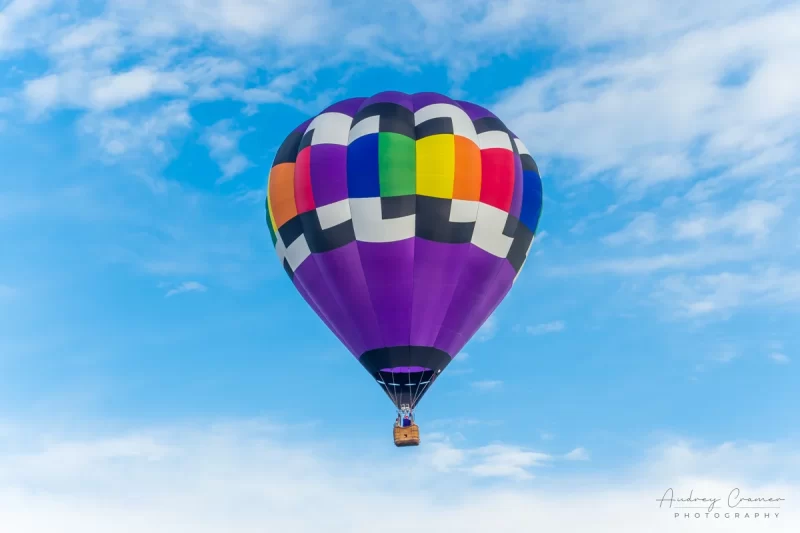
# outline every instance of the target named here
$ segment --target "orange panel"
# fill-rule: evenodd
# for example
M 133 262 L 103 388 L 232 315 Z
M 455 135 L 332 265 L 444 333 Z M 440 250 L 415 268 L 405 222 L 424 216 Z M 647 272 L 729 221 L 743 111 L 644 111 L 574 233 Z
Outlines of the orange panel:
M 467 138 L 455 135 L 455 171 L 453 195 L 453 199 L 478 201 L 480 199 L 481 181 L 481 153 L 480 149 L 477 145 Z
M 270 173 L 268 190 L 270 205 L 275 221 L 276 226 L 279 228 L 289 220 L 297 215 L 297 211 L 295 199 L 294 181 L 295 163 L 282 163 L 272 168 Z

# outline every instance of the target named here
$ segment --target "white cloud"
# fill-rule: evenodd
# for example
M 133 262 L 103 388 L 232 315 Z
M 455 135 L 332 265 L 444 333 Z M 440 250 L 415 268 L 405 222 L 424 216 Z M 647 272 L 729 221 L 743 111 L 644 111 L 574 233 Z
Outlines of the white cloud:
M 97 79 L 92 82 L 89 97 L 92 108 L 100 110 L 112 109 L 118 107 L 162 93 L 183 93 L 187 87 L 178 79 L 145 67 L 138 67 L 129 71 Z
M 699 22 L 709 14 L 700 8 L 689 8 L 687 18 L 670 31 L 669 41 L 655 41 L 641 30 L 645 27 L 656 35 L 666 23 L 651 17 L 663 9 L 651 2 L 638 13 L 647 13 L 647 22 L 633 32 L 616 35 L 637 39 L 605 55 L 585 60 L 585 64 L 555 69 L 528 81 L 504 95 L 496 108 L 499 115 L 511 117 L 510 126 L 521 138 L 536 140 L 535 152 L 544 157 L 562 157 L 580 162 L 582 179 L 613 169 L 614 184 L 642 189 L 649 184 L 686 178 L 708 169 L 742 164 L 781 144 L 798 142 L 795 125 L 800 113 L 800 94 L 788 89 L 800 73 L 800 59 L 786 52 L 800 45 L 796 27 L 800 21 L 800 10 L 794 4 L 759 15 L 735 8 L 736 16 L 727 15 L 706 26 Z M 600 18 L 583 28 L 609 31 L 608 19 L 623 20 L 630 10 L 604 10 L 614 2 L 586 2 L 593 7 L 571 20 L 589 24 L 588 13 L 597 13 Z M 742 83 L 730 84 L 725 75 L 736 69 L 746 72 Z M 771 168 L 785 161 L 773 160 Z M 634 24 L 624 24 L 625 29 L 634 29 Z
M 252 166 L 251 162 L 239 152 L 238 143 L 244 132 L 234 129 L 230 120 L 226 119 L 218 122 L 206 130 L 203 137 L 203 141 L 209 149 L 209 154 L 219 165 L 222 171 L 222 176 L 217 180 L 217 184 L 229 181 Z
M 493 314 L 488 317 L 488 318 L 482 325 L 475 334 L 475 338 L 480 342 L 484 342 L 490 340 L 496 336 L 498 329 L 498 321 L 495 315 Z
M 54 40 L 50 46 L 49 51 L 56 54 L 69 53 L 75 53 L 88 48 L 93 48 L 102 43 L 108 44 L 112 40 L 116 39 L 121 29 L 117 23 L 111 20 L 97 19 L 93 19 L 86 22 L 77 24 L 67 28 L 58 38 Z
M 636 216 L 626 227 L 619 231 L 608 235 L 603 238 L 604 243 L 615 246 L 635 242 L 651 243 L 656 240 L 658 228 L 656 217 L 653 213 L 643 213 Z
M 74 70 L 56 74 L 49 74 L 40 78 L 27 81 L 24 90 L 24 95 L 35 114 L 40 114 L 54 107 L 61 105 L 84 108 L 95 111 L 107 111 L 162 94 L 173 95 L 185 93 L 187 88 L 180 76 L 173 73 L 160 72 L 151 68 L 140 66 L 127 71 L 114 74 L 107 73 L 103 74 Z
M 536 336 L 551 333 L 555 333 L 563 331 L 566 329 L 566 324 L 562 321 L 551 321 L 553 322 L 544 323 L 536 325 L 526 327 L 525 332 L 531 335 L 535 335 Z
M 475 449 L 469 456 L 475 458 L 474 463 L 466 467 L 466 471 L 473 476 L 482 477 L 493 477 L 517 479 L 529 479 L 533 477 L 529 469 L 551 460 L 551 455 L 524 450 L 518 447 L 495 444 Z
M 166 293 L 166 297 L 170 297 L 175 295 L 192 292 L 206 292 L 208 288 L 196 281 L 188 281 L 180 284 Z
M 133 112 L 122 114 L 109 114 L 103 113 L 86 115 L 79 125 L 81 132 L 90 135 L 96 139 L 105 156 L 116 158 L 123 156 L 137 156 L 144 152 L 151 159 L 153 155 L 165 157 L 172 151 L 168 140 L 177 134 L 186 131 L 192 124 L 192 119 L 188 111 L 188 104 L 183 101 L 173 101 L 162 106 L 150 113 L 141 114 Z
M 562 276 L 570 276 L 578 274 L 592 273 L 596 274 L 611 273 L 619 275 L 650 274 L 661 271 L 685 271 L 699 269 L 713 265 L 720 265 L 730 262 L 739 262 L 753 259 L 755 251 L 752 246 L 735 247 L 731 246 L 706 246 L 701 249 L 669 253 L 665 253 L 617 258 L 600 258 L 582 263 L 578 263 L 568 266 L 553 267 L 547 270 L 551 275 Z
M 712 358 L 715 361 L 722 364 L 727 364 L 731 362 L 740 356 L 739 352 L 735 347 L 727 346 L 722 348 L 719 352 L 715 354 Z
M 574 449 L 570 452 L 565 455 L 564 458 L 571 461 L 588 461 L 590 458 L 588 452 L 583 448 L 579 447 Z
M 744 273 L 723 272 L 718 274 L 694 276 L 681 275 L 669 276 L 661 282 L 655 294 L 661 300 L 675 307 L 680 315 L 691 317 L 728 313 L 740 307 L 777 306 L 791 306 L 800 301 L 800 272 L 776 267 L 769 267 Z
M 461 352 L 452 360 L 455 362 L 465 362 L 470 356 L 470 354 L 466 352 Z
M 25 82 L 24 97 L 31 106 L 36 114 L 40 113 L 56 105 L 61 97 L 60 90 L 60 86 L 61 78 L 58 75 L 52 74 L 46 76 Z
M 51 0 L 12 0 L 4 5 L 0 12 L 0 54 L 17 50 L 24 48 L 36 34 L 26 25 L 51 4 Z
M 476 389 L 484 392 L 498 389 L 502 387 L 504 381 L 498 380 L 484 380 L 480 381 L 472 382 L 472 387 Z
M 787 364 L 791 361 L 789 357 L 783 353 L 779 352 L 774 352 L 769 354 L 769 358 L 774 362 L 778 364 Z
M 387 531 L 406 530 L 407 522 L 385 521 L 387 508 L 413 509 L 414 527 L 418 532 L 457 531 L 469 533 L 494 529 L 506 531 L 591 531 L 595 533 L 752 532 L 764 525 L 771 531 L 790 533 L 800 525 L 793 506 L 800 494 L 796 480 L 800 465 L 796 447 L 776 443 L 728 444 L 701 448 L 684 442 L 666 443 L 649 450 L 643 461 L 627 460 L 625 467 L 592 477 L 581 473 L 553 476 L 559 466 L 552 456 L 511 445 L 497 444 L 473 448 L 458 448 L 445 441 L 427 439 L 415 452 L 414 461 L 403 461 L 402 490 L 386 480 L 397 478 L 397 450 L 390 446 L 376 449 L 374 442 L 349 441 L 347 447 L 333 447 L 297 440 L 290 429 L 257 423 L 239 422 L 205 426 L 181 425 L 120 433 L 108 432 L 80 436 L 3 424 L 0 452 L 0 523 L 15 533 L 50 533 L 56 523 L 62 533 L 140 532 L 194 533 L 288 531 L 374 532 L 376 522 Z M 698 496 L 726 498 L 734 486 L 750 497 L 784 497 L 780 518 L 674 519 L 672 509 L 659 509 L 656 500 L 670 487 L 682 497 L 691 490 Z M 532 477 L 538 468 L 547 468 L 548 478 Z M 348 516 L 347 521 L 331 520 L 331 516 Z
M 763 238 L 774 224 L 779 220 L 782 214 L 782 208 L 777 204 L 755 200 L 742 203 L 729 212 L 721 216 L 700 216 L 684 221 L 680 220 L 675 222 L 675 238 L 680 239 L 703 239 L 712 234 L 728 231 L 737 236 L 744 236 L 758 238 Z

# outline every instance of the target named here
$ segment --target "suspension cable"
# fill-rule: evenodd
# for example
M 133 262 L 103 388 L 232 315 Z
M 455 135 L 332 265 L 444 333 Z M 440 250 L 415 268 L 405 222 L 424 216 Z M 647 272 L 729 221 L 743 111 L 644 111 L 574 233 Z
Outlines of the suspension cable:
M 416 403 L 419 393 L 419 389 L 423 379 L 424 379 L 425 373 L 424 369 L 421 373 L 419 380 L 417 384 L 413 398 L 411 400 L 411 409 L 412 407 L 412 410 Z
M 400 408 L 397 402 L 396 396 L 389 388 L 390 384 L 386 383 L 386 379 L 382 376 L 382 373 L 379 369 L 378 373 L 379 375 L 383 381 L 388 394 L 390 398 L 396 406 L 396 407 Z M 394 383 L 394 377 L 392 372 L 392 383 Z

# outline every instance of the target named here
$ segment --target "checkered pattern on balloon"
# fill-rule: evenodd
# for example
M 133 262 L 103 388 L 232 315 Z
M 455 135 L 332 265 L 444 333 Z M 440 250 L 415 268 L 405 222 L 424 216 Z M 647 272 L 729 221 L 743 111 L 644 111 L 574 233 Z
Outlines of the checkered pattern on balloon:
M 536 163 L 525 145 L 493 114 L 483 107 L 434 93 L 407 94 L 387 91 L 368 98 L 355 98 L 338 102 L 292 131 L 279 148 L 270 172 L 267 195 L 267 224 L 280 261 L 301 296 L 379 384 L 397 407 L 408 406 L 413 409 L 435 380 L 502 301 L 517 278 L 528 255 L 542 211 L 542 185 Z

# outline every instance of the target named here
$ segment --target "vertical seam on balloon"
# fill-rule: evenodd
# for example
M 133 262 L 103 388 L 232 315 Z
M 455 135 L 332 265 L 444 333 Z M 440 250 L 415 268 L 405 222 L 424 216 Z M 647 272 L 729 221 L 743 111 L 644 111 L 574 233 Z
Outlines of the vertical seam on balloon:
M 347 340 L 345 336 L 337 328 L 333 319 L 329 318 L 320 305 L 316 301 L 313 295 L 304 284 L 300 277 L 297 282 L 303 284 L 307 294 L 316 305 L 317 308 L 323 316 L 320 317 L 332 331 L 342 342 L 349 351 L 355 355 L 355 351 L 352 345 L 352 342 Z M 328 278 L 321 266 L 315 253 L 311 253 L 305 261 L 313 261 L 322 278 L 322 282 L 326 287 L 331 295 L 342 315 L 346 320 L 350 318 L 347 314 L 342 303 L 337 296 L 336 292 L 331 290 Z M 296 188 L 296 182 L 298 178 L 298 169 L 296 164 L 293 173 L 293 179 L 292 186 Z M 299 218 L 303 232 L 303 236 L 306 237 L 306 226 L 302 218 Z M 298 203 L 295 197 L 295 205 Z M 299 155 L 299 149 L 296 155 Z M 307 128 L 304 133 L 308 132 Z M 311 151 L 313 148 L 309 148 Z
M 414 136 L 414 203 L 415 223 L 414 236 L 412 237 L 411 282 L 409 309 L 409 322 L 408 339 L 407 343 L 408 347 L 409 366 L 408 370 L 409 382 L 411 377 L 412 349 L 412 336 L 414 329 L 414 301 L 416 274 L 416 256 L 418 209 L 418 161 L 418 145 L 417 141 L 415 113 L 417 111 L 413 95 L 409 95 L 409 100 L 411 106 Z M 413 408 L 413 401 L 410 388 L 409 386 L 409 408 Z
M 438 342 L 444 329 L 444 325 L 453 307 L 453 302 L 457 291 L 459 287 L 467 267 L 468 259 L 459 264 L 458 273 L 453 277 L 455 278 L 454 287 L 446 310 L 442 317 L 442 320 L 433 343 L 434 347 Z M 477 221 L 480 211 L 480 188 L 479 190 L 475 222 L 473 228 L 473 235 L 478 226 Z M 466 248 L 468 258 L 470 254 L 470 247 L 475 245 L 468 241 Z M 451 99 L 451 103 L 466 112 L 457 101 Z M 481 187 L 483 183 L 483 166 L 481 161 L 481 167 L 480 171 Z M 476 134 L 476 138 L 478 141 L 477 146 L 480 152 L 480 139 L 477 134 L 477 130 L 475 130 Z M 451 358 L 451 362 L 459 353 L 449 354 Z M 472 125 L 474 130 L 474 122 Z
M 382 340 L 384 347 L 387 344 L 380 326 L 377 315 L 375 311 L 373 299 L 363 266 L 360 250 L 358 236 L 354 234 L 355 238 L 355 249 L 358 259 L 357 263 L 359 267 L 361 275 L 361 279 L 363 279 L 365 288 L 369 298 L 369 307 L 377 329 L 377 333 Z M 378 165 L 380 169 L 380 137 L 378 137 Z M 350 193 L 348 187 L 348 205 L 351 209 L 352 214 L 352 206 Z M 349 185 L 349 177 L 347 173 L 349 165 L 346 165 L 345 172 L 346 181 Z M 356 113 L 365 107 L 364 103 L 370 99 L 364 99 Z M 349 162 L 349 153 L 350 143 L 348 142 L 347 149 L 345 155 Z M 365 342 L 364 351 L 372 349 Z M 364 352 L 358 355 L 359 361 Z M 380 188 L 378 200 L 380 201 Z M 350 127 L 352 130 L 352 120 Z M 380 174 L 378 178 L 380 182 Z
M 293 283 L 299 284 L 303 289 L 303 291 L 311 301 L 313 311 L 315 306 L 323 316 L 319 316 L 336 337 L 340 339 L 346 347 L 348 346 L 343 337 L 336 329 L 333 323 L 327 317 L 315 300 L 303 281 L 300 277 L 294 275 L 292 278 Z M 277 243 L 277 239 L 280 239 L 279 229 L 275 221 L 271 204 L 270 183 L 272 179 L 272 171 L 274 165 L 270 169 L 267 181 L 266 206 L 267 212 L 267 222 L 275 236 L 276 241 L 274 245 Z M 294 176 L 292 186 L 294 188 Z M 302 293 L 301 297 L 305 300 Z
M 479 307 L 488 299 L 492 288 L 497 282 L 497 280 L 504 266 L 504 262 L 509 262 L 507 257 L 501 260 L 495 268 L 491 277 L 491 282 L 487 284 L 487 289 L 476 303 L 476 306 Z M 475 329 L 476 333 L 494 313 L 510 290 L 513 285 L 513 279 L 512 284 L 505 292 L 502 298 L 498 298 L 495 304 L 487 315 L 485 320 Z M 514 136 L 509 130 L 509 138 L 512 148 L 512 155 L 515 159 L 514 164 L 514 168 L 516 168 L 517 161 L 520 157 L 514 141 Z M 509 208 L 508 216 L 513 216 L 511 213 Z M 513 177 L 516 181 L 516 172 Z M 512 199 L 513 197 L 513 185 L 512 187 Z M 512 239 L 512 247 L 513 245 L 513 237 Z M 521 160 L 518 162 L 521 164 Z

